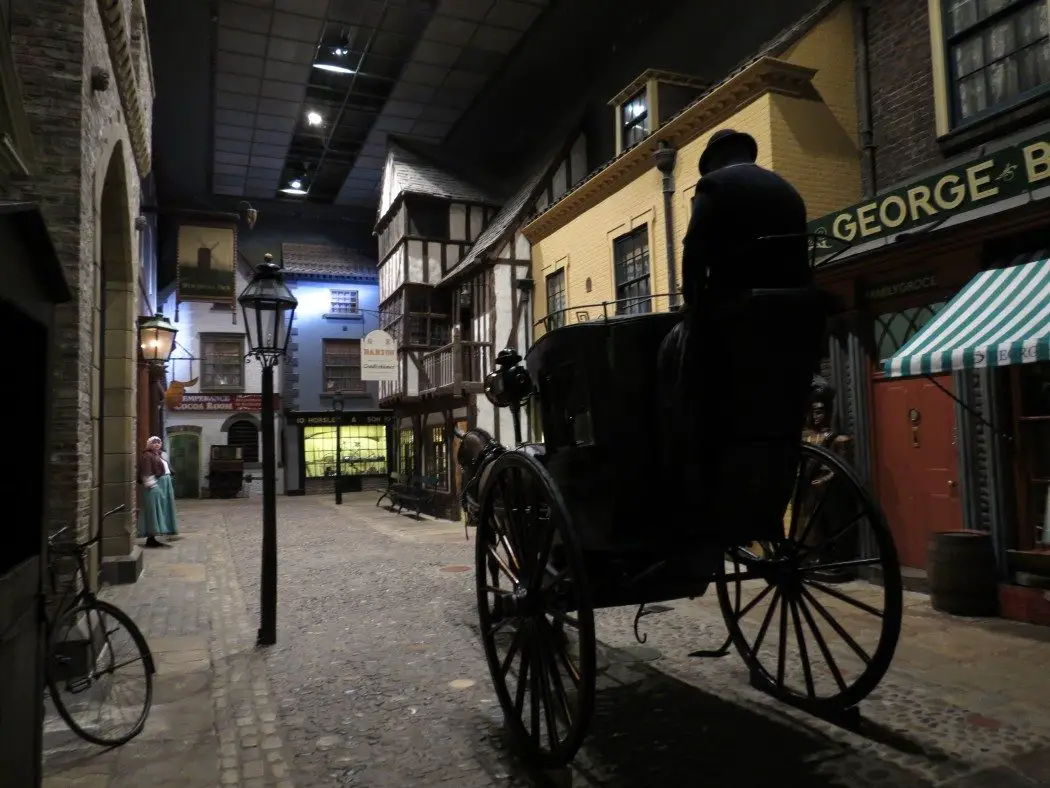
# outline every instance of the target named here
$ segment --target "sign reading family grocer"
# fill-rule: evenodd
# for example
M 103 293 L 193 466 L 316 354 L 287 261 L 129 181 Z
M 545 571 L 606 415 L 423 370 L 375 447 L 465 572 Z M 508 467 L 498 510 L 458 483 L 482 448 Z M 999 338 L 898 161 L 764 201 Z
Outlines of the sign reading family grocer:
M 873 240 L 931 222 L 945 219 L 955 214 L 1015 196 L 1050 183 L 1050 137 L 1044 136 L 1001 150 L 978 160 L 943 171 L 918 182 L 889 191 L 879 196 L 810 222 L 809 232 L 819 237 L 814 241 L 818 253 L 838 251 L 840 246 L 829 239 L 834 238 L 854 244 Z

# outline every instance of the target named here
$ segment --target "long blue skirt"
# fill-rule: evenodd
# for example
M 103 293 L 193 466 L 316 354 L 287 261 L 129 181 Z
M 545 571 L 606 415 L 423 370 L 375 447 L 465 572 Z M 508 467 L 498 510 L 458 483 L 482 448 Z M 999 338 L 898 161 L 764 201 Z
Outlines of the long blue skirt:
M 142 506 L 139 512 L 138 525 L 137 529 L 139 538 L 162 535 L 176 535 L 178 532 L 173 483 L 169 474 L 157 478 L 157 484 L 152 488 L 145 488 L 142 498 Z

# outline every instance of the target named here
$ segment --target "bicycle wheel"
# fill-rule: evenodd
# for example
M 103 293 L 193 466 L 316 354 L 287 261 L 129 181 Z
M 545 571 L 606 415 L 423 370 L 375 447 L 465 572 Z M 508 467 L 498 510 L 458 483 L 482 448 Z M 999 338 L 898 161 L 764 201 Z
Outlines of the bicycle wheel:
M 52 700 L 59 714 L 76 734 L 87 741 L 104 746 L 122 745 L 140 733 L 150 711 L 152 700 L 154 664 L 146 640 L 134 622 L 119 608 L 100 600 L 92 600 L 66 612 L 55 622 L 48 647 L 46 677 Z

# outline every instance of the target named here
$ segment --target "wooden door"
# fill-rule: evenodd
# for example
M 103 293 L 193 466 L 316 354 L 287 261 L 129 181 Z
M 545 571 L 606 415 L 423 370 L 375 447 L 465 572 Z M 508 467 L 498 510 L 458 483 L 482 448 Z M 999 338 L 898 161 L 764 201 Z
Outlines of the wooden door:
M 192 433 L 178 433 L 170 436 L 169 441 L 170 446 L 169 455 L 171 466 L 171 471 L 174 475 L 173 485 L 176 498 L 200 498 L 200 437 Z
M 957 458 L 955 408 L 953 400 L 933 382 L 924 378 L 902 380 L 882 379 L 874 382 L 873 403 L 876 479 L 880 501 L 904 566 L 925 569 L 927 542 L 934 532 L 962 529 L 963 525 Z M 937 381 L 949 391 L 953 390 L 951 375 L 937 375 Z

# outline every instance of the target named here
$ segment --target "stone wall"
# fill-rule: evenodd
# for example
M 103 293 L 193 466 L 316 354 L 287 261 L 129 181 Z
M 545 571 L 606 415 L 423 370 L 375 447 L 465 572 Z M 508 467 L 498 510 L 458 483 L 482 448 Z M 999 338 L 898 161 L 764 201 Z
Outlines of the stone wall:
M 57 351 L 52 380 L 54 388 L 53 437 L 49 452 L 54 474 L 49 519 L 51 529 L 75 523 L 82 534 L 87 532 L 95 511 L 101 466 L 97 430 L 105 419 L 107 454 L 121 456 L 106 459 L 114 486 L 106 492 L 102 504 L 134 506 L 134 369 L 138 241 L 134 240 L 133 219 L 139 212 L 139 180 L 144 175 L 135 162 L 99 5 L 95 0 L 12 0 L 12 49 L 37 152 L 38 168 L 24 192 L 41 205 L 73 294 L 72 302 L 59 308 L 57 316 Z M 108 524 L 103 553 L 109 558 L 132 553 L 131 528 L 132 512 Z M 97 67 L 109 75 L 108 86 L 100 90 L 92 86 L 92 70 Z M 138 90 L 145 106 L 152 105 L 152 83 Z M 115 392 L 102 411 L 100 388 Z M 150 72 L 141 62 L 149 48 L 139 46 L 139 73 Z M 129 20 L 141 17 L 129 2 L 124 8 Z M 107 304 L 104 363 L 102 304 Z M 145 37 L 144 22 L 136 24 Z

